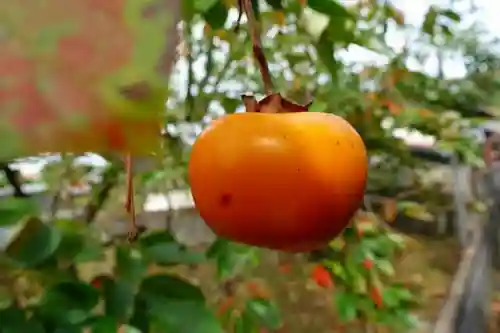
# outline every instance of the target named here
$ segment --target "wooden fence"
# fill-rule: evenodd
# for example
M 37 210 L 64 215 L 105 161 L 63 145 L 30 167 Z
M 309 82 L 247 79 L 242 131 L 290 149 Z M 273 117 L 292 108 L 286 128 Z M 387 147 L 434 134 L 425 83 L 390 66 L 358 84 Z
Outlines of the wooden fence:
M 465 231 L 464 238 L 462 259 L 452 284 L 448 298 L 434 327 L 433 333 L 484 333 L 488 332 L 490 321 L 491 296 L 494 285 L 492 278 L 493 268 L 500 268 L 499 241 L 500 209 L 500 167 L 496 166 L 492 168 L 480 178 L 478 186 L 480 188 L 478 192 L 488 207 L 488 214 L 476 214 L 463 210 L 455 216 L 457 224 L 470 226 Z

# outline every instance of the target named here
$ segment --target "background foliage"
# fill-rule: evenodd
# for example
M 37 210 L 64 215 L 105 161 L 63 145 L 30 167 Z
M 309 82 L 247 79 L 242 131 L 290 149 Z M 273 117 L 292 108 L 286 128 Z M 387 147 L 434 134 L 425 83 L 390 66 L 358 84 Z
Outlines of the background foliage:
M 311 111 L 332 112 L 346 118 L 359 131 L 367 146 L 372 162 L 365 206 L 348 229 L 323 252 L 309 255 L 304 282 L 312 279 L 331 299 L 340 324 L 369 331 L 374 326 L 389 326 L 398 332 L 417 326 L 413 311 L 420 303 L 420 290 L 396 280 L 394 264 L 402 254 L 405 245 L 402 237 L 388 226 L 400 212 L 424 220 L 434 220 L 436 215 L 451 210 L 451 196 L 440 176 L 432 177 L 435 166 L 411 154 L 405 141 L 394 134 L 397 129 L 417 130 L 435 138 L 433 148 L 458 154 L 463 163 L 481 167 L 479 144 L 471 134 L 482 109 L 496 116 L 499 60 L 495 40 L 487 40 L 480 25 L 463 21 L 472 13 L 431 6 L 420 27 L 407 25 L 404 14 L 390 1 L 357 1 L 344 4 L 331 0 L 268 0 L 253 2 L 262 30 L 263 47 L 269 62 L 275 86 L 286 96 L 300 103 L 314 101 Z M 154 332 L 201 333 L 292 332 L 265 283 L 254 283 L 252 273 L 266 251 L 218 239 L 208 247 L 194 248 L 181 244 L 170 230 L 145 231 L 134 244 L 127 243 L 121 233 L 105 234 L 95 221 L 102 208 L 116 201 L 123 203 L 124 179 L 122 162 L 113 156 L 103 156 L 109 163 L 102 167 L 89 167 L 74 163 L 79 155 L 67 154 L 45 166 L 41 180 L 46 186 L 50 204 L 40 205 L 39 198 L 23 192 L 19 185 L 34 181 L 20 178 L 11 170 L 16 161 L 3 164 L 5 188 L 14 187 L 14 196 L 0 200 L 1 226 L 14 235 L 5 243 L 0 262 L 0 332 L 118 332 Z M 179 24 L 181 39 L 177 49 L 179 55 L 170 78 L 160 165 L 152 167 L 147 159 L 137 160 L 135 178 L 139 204 L 149 193 L 188 189 L 185 169 L 192 141 L 210 121 L 225 114 L 241 111 L 240 95 L 249 91 L 258 94 L 263 91 L 260 74 L 251 54 L 252 47 L 244 18 L 241 28 L 236 30 L 237 2 L 229 0 L 182 0 L 182 20 Z M 215 300 L 206 298 L 195 282 L 178 274 L 179 267 L 187 268 L 207 263 L 216 269 L 212 279 L 217 281 L 223 296 Z M 441 68 L 447 58 L 461 54 L 467 73 L 463 79 L 448 79 Z M 347 61 L 346 52 L 362 48 L 381 61 L 363 64 Z M 440 64 L 436 75 L 431 76 L 410 66 L 436 56 Z M 83 267 L 102 262 L 109 268 L 108 273 L 88 277 Z M 397 49 L 388 43 L 387 33 L 402 32 L 406 43 Z M 104 2 L 93 4 L 95 11 L 105 8 Z M 286 275 L 286 268 L 276 265 L 276 271 Z M 76 198 L 76 191 L 87 193 Z

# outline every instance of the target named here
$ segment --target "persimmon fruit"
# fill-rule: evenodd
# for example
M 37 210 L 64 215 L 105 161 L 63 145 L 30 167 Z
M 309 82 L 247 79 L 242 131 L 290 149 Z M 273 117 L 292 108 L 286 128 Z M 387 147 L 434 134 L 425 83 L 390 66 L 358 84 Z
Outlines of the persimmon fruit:
M 343 231 L 361 204 L 366 184 L 368 164 L 366 149 L 361 137 L 347 121 L 330 113 L 307 112 L 307 108 L 288 101 L 277 94 L 271 94 L 259 102 L 252 97 L 243 97 L 247 112 L 227 115 L 212 122 L 199 136 L 192 147 L 188 169 L 188 173 L 193 199 L 202 219 L 218 236 L 249 245 L 291 252 L 304 252 L 322 248 Z

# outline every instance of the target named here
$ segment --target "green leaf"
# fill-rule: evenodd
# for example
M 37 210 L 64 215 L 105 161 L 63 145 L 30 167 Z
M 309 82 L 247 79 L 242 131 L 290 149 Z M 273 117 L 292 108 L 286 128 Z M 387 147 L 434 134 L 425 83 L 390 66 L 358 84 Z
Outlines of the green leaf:
M 319 12 L 327 15 L 334 19 L 344 18 L 348 17 L 352 17 L 352 15 L 343 5 L 338 2 L 334 0 L 308 0 L 307 3 L 308 7 Z
M 223 333 L 221 326 L 215 317 L 206 307 L 204 297 L 200 289 L 179 278 L 167 275 L 155 275 L 147 278 L 143 281 L 139 292 L 139 296 L 145 303 L 148 315 L 153 318 L 161 327 L 163 331 L 181 333 Z
M 147 304 L 145 300 L 140 297 L 136 297 L 134 303 L 134 311 L 132 316 L 129 322 L 133 327 L 138 329 L 142 333 L 146 332 L 150 332 L 150 328 L 151 324 L 150 318 L 148 317 L 148 313 Z
M 220 3 L 220 1 L 218 0 L 193 0 L 194 9 L 198 11 L 199 12 L 203 13 L 205 12 L 214 6 L 218 3 Z M 188 1 L 186 0 L 186 2 L 190 2 Z
M 39 214 L 39 208 L 37 202 L 29 198 L 7 198 L 0 200 L 0 227 L 13 225 L 19 222 L 23 218 L 27 216 L 35 216 Z
M 284 9 L 284 7 L 282 3 L 282 0 L 266 0 L 267 3 L 275 10 L 280 10 Z
M 163 231 L 153 233 L 143 238 L 139 241 L 141 252 L 143 253 L 147 260 L 154 262 L 155 264 L 162 265 L 193 264 L 202 262 L 206 259 L 203 253 L 193 252 L 177 242 L 171 235 Z
M 149 298 L 155 298 L 184 299 L 202 301 L 204 300 L 204 296 L 200 289 L 194 286 L 186 281 L 174 276 L 161 274 L 163 275 L 156 275 L 150 276 L 144 279 L 141 285 L 140 291 L 143 296 L 145 295 Z
M 103 245 L 101 241 L 95 237 L 91 237 L 91 235 L 87 235 L 89 236 L 84 238 L 84 243 L 80 252 L 74 257 L 73 261 L 76 263 L 85 263 L 104 259 L 104 249 Z
M 115 250 L 116 260 L 116 274 L 119 279 L 127 282 L 133 285 L 140 283 L 143 278 L 146 274 L 147 270 L 147 263 L 142 253 L 136 248 L 132 246 L 122 245 L 118 245 Z
M 328 104 L 317 100 L 313 102 L 313 104 L 309 107 L 309 111 L 312 112 L 323 112 L 327 111 Z
M 116 319 L 111 317 L 103 316 L 98 316 L 100 317 L 93 318 L 92 323 L 89 327 L 92 333 L 114 333 L 118 332 L 119 326 L 119 325 Z
M 432 36 L 433 36 L 435 32 L 435 28 L 438 14 L 438 12 L 435 6 L 431 6 L 425 16 L 424 21 L 422 27 L 422 31 Z
M 85 225 L 72 220 L 54 220 L 54 226 L 60 231 L 61 235 L 61 241 L 59 246 L 56 252 L 57 259 L 64 260 L 70 262 L 74 261 L 78 254 L 81 253 L 84 248 L 85 242 Z
M 224 279 L 232 277 L 238 274 L 247 267 L 258 264 L 259 257 L 258 256 L 258 249 L 241 244 L 236 243 L 220 238 L 218 238 L 210 247 L 207 251 L 206 256 L 211 259 L 215 260 L 217 266 L 217 270 L 219 278 Z
M 239 106 L 242 105 L 241 99 L 231 98 L 227 97 L 223 97 L 221 103 L 226 113 L 231 114 L 229 113 L 234 113 Z
M 407 311 L 401 310 L 396 310 L 396 311 L 395 315 L 397 320 L 401 325 L 404 329 L 410 329 L 417 328 L 420 324 L 421 326 L 421 321 L 414 315 Z
M 5 325 L 3 321 L 2 324 L 2 333 L 17 333 L 21 332 L 40 333 L 48 333 L 44 328 L 42 323 L 34 318 L 29 318 L 31 319 L 21 321 L 11 326 L 9 326 Z
M 222 333 L 224 332 L 219 322 L 212 312 L 208 310 L 203 302 L 178 300 L 164 300 L 160 302 L 155 302 L 149 305 L 150 313 L 160 327 L 162 332 L 189 333 Z
M 405 288 L 397 287 L 388 287 L 383 290 L 382 296 L 384 303 L 387 307 L 392 308 L 398 309 L 401 307 L 401 303 L 411 301 L 413 300 L 413 296 L 411 292 Z
M 391 262 L 388 260 L 378 259 L 380 260 L 375 260 L 375 264 L 376 268 L 382 272 L 385 276 L 390 277 L 394 276 L 395 272 L 394 268 Z
M 211 28 L 215 30 L 223 28 L 227 19 L 228 15 L 228 11 L 222 2 L 218 1 L 206 11 L 202 15 L 204 19 Z
M 270 329 L 275 330 L 279 329 L 282 325 L 282 321 L 280 312 L 275 303 L 271 302 L 270 300 L 264 299 L 251 299 L 247 301 L 245 311 L 252 317 L 261 324 Z
M 136 328 L 132 326 L 127 325 L 123 325 L 122 328 L 122 333 L 145 333 L 148 331 L 143 331 Z
M 234 333 L 255 333 L 259 330 L 258 329 L 255 324 L 255 322 L 251 315 L 246 312 L 244 312 L 239 316 L 235 318 L 234 319 Z
M 356 295 L 346 292 L 342 291 L 338 291 L 335 295 L 335 302 L 336 308 L 342 321 L 348 322 L 352 321 L 357 318 L 357 299 Z
M 13 306 L 8 307 L 8 308 L 0 310 L 0 321 L 3 329 L 6 327 L 14 327 L 24 322 L 25 320 L 25 314 L 23 310 Z
M 340 262 L 334 261 L 328 261 L 325 263 L 326 267 L 330 268 L 330 269 L 332 273 L 335 277 L 339 277 L 340 279 L 345 280 L 347 277 L 346 269 L 345 268 Z
M 259 21 L 261 18 L 260 5 L 259 0 L 251 0 L 252 7 L 254 14 L 256 20 Z
M 456 22 L 460 22 L 461 20 L 460 14 L 450 9 L 446 9 L 446 10 L 439 11 L 441 15 L 446 17 Z
M 119 280 L 105 279 L 102 284 L 102 291 L 104 299 L 104 304 L 105 314 L 110 317 L 117 319 L 119 322 L 123 322 L 131 316 L 134 310 L 135 292 L 134 287 L 124 281 Z
M 91 311 L 97 304 L 99 300 L 99 294 L 98 290 L 91 286 L 80 282 L 62 282 L 48 288 L 43 295 L 40 304 L 40 313 L 45 317 L 59 323 L 71 324 L 73 325 L 82 323 L 91 316 Z
M 321 35 L 316 45 L 316 49 L 318 53 L 318 57 L 332 77 L 332 80 L 335 82 L 338 75 L 338 72 L 340 68 L 340 64 L 335 57 L 334 52 L 335 50 L 333 42 L 329 38 L 326 29 Z
M 16 236 L 6 248 L 6 254 L 17 263 L 25 267 L 31 267 L 40 263 L 55 253 L 61 241 L 61 233 L 57 229 L 46 224 L 36 218 L 30 218 Z

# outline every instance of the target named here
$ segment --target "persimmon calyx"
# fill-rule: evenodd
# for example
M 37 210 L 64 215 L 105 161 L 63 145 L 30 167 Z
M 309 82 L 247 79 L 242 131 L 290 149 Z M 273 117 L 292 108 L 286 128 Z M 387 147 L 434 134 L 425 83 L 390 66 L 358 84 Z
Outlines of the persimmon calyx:
M 300 105 L 293 102 L 289 101 L 284 98 L 278 93 L 268 95 L 259 101 L 253 96 L 246 95 L 242 95 L 242 100 L 246 110 L 246 112 L 269 113 L 280 113 L 303 112 L 307 112 L 309 107 L 313 103 L 309 103 L 306 105 Z

